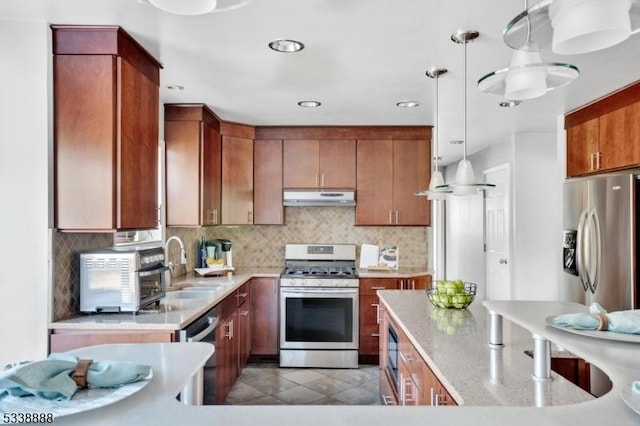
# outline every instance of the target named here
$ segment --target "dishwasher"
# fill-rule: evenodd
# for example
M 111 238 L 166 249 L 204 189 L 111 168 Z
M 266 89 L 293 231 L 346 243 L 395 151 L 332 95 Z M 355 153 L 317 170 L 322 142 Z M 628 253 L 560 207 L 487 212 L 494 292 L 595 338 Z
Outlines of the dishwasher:
M 202 368 L 198 371 L 187 385 L 183 389 L 180 394 L 180 401 L 187 405 L 202 405 L 204 401 L 205 379 L 207 382 L 207 388 L 215 389 L 215 365 L 216 361 L 215 344 L 215 330 L 219 321 L 218 307 L 214 307 L 183 329 L 178 332 L 178 342 L 205 342 L 214 345 L 214 352 Z

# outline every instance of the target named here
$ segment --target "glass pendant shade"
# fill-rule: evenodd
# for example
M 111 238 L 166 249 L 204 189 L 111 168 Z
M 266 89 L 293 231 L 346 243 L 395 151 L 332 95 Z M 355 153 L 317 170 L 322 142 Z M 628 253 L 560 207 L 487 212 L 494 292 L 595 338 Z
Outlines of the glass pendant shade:
M 442 174 L 439 170 L 435 170 L 431 176 L 431 179 L 429 185 L 429 190 L 431 191 L 435 191 L 439 186 L 443 186 L 444 184 L 444 179 Z
M 631 24 L 629 12 L 631 7 L 631 0 L 555 0 L 549 7 L 549 17 L 553 28 L 552 51 L 558 54 L 578 54 L 600 50 L 618 44 L 630 36 L 631 32 Z
M 540 53 L 536 48 L 529 49 L 517 50 L 513 53 L 509 71 L 505 77 L 505 90 L 504 97 L 507 99 L 525 100 L 539 97 L 545 94 L 548 90 L 546 81 L 547 73 L 545 69 L 538 67 L 533 67 L 527 68 L 527 65 L 541 63 Z
M 215 10 L 217 6 L 217 0 L 148 0 L 150 4 L 166 12 L 181 15 L 200 15 L 209 13 Z

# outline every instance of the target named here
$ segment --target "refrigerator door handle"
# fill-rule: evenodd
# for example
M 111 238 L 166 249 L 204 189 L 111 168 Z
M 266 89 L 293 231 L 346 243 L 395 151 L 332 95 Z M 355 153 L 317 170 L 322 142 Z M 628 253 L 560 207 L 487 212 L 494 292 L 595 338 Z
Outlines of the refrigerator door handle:
M 596 265 L 593 265 L 594 269 L 593 280 L 589 279 L 588 283 L 590 288 L 591 292 L 595 294 L 596 289 L 598 285 L 601 267 L 602 251 L 602 246 L 601 231 L 599 222 L 599 218 L 595 209 L 589 213 L 587 220 L 587 225 L 590 226 L 595 238 L 596 261 Z
M 577 227 L 576 242 L 576 257 L 578 277 L 584 291 L 588 291 L 590 287 L 589 286 L 586 280 L 586 272 L 584 266 L 584 261 L 585 257 L 584 254 L 585 250 L 584 237 L 585 231 L 584 229 L 587 215 L 587 211 L 583 211 L 580 215 L 579 222 Z

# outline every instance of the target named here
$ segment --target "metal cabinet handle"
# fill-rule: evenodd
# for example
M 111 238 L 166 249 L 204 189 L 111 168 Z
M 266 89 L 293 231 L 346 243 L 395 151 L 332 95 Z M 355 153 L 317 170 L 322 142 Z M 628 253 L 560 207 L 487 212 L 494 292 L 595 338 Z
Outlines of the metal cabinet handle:
M 399 222 L 399 212 L 397 209 L 395 212 L 395 224 L 398 224 Z
M 371 337 L 380 337 L 380 334 L 378 333 L 373 333 L 372 332 Z
M 392 212 L 390 209 L 389 214 L 388 223 L 391 224 L 393 223 L 392 216 Z
M 395 401 L 393 397 L 388 395 L 383 395 L 383 401 L 384 405 L 395 405 Z
M 321 181 L 320 185 L 323 189 L 325 185 L 325 176 L 323 172 L 321 175 Z
M 380 324 L 380 305 L 375 303 L 372 303 L 371 306 L 376 308 L 376 320 L 377 324 Z
M 244 310 L 246 311 L 241 311 L 240 314 L 242 316 L 248 316 L 249 312 L 249 310 Z
M 318 187 L 319 185 L 319 176 L 316 172 L 315 177 L 315 186 Z
M 386 287 L 382 286 L 374 286 L 370 288 L 373 290 L 386 290 Z
M 229 320 L 226 325 L 227 325 L 227 332 L 225 335 L 229 340 L 233 339 L 233 320 Z
M 596 156 L 596 170 L 600 170 L 601 166 L 600 165 L 600 161 L 602 154 L 599 152 L 597 152 L 595 156 Z
M 415 280 L 410 280 L 411 285 L 411 289 L 414 290 L 415 290 Z
M 249 293 L 244 292 L 246 293 L 239 293 L 235 296 L 239 298 L 241 298 L 239 297 L 246 298 L 248 294 Z
M 507 264 L 508 262 L 506 258 L 501 258 L 500 260 L 499 258 L 499 263 L 502 264 Z
M 214 209 L 214 224 L 218 224 L 218 210 L 216 209 Z
M 595 170 L 594 167 L 594 160 L 595 154 L 591 153 L 593 154 L 590 154 L 590 169 L 591 171 Z
M 414 360 L 410 354 L 402 352 L 399 352 L 402 360 L 407 363 L 409 363 L 413 361 Z
M 252 211 L 248 211 L 248 217 L 247 215 L 248 220 L 247 218 L 249 224 L 251 224 L 253 221 L 252 215 L 253 217 Z

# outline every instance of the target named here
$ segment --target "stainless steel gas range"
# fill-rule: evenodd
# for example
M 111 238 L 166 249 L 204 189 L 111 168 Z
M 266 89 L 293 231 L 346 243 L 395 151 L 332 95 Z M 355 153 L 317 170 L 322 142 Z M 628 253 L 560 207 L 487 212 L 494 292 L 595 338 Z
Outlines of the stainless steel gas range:
M 286 244 L 285 249 L 285 268 L 281 275 L 280 286 L 280 367 L 358 368 L 358 290 L 359 284 L 355 261 L 355 245 L 345 244 Z

